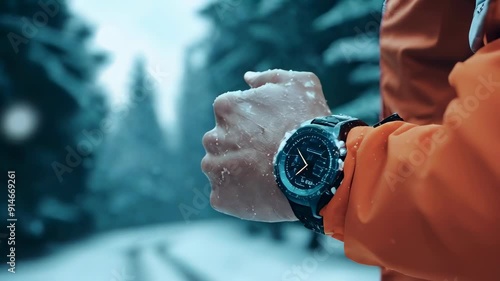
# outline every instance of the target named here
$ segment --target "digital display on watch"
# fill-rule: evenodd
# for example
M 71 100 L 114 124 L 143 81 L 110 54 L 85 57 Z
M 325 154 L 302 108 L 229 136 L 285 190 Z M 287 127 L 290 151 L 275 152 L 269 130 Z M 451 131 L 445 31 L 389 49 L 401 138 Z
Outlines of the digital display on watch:
M 325 183 L 332 171 L 333 158 L 336 150 L 332 146 L 331 142 L 325 135 L 312 133 L 310 134 L 300 134 L 290 140 L 284 148 L 285 155 L 284 164 L 285 174 L 290 184 L 299 189 L 306 190 L 315 188 L 319 185 Z

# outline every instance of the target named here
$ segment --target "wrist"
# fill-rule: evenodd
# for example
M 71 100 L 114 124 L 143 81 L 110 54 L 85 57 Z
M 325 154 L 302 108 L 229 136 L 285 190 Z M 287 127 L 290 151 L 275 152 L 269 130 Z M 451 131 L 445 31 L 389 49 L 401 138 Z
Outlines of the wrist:
M 332 115 L 315 119 L 302 123 L 299 128 L 287 134 L 280 146 L 275 158 L 275 175 L 278 186 L 288 200 L 295 215 L 305 226 L 319 233 L 323 233 L 323 219 L 319 211 L 330 201 L 343 178 L 343 162 L 347 152 L 345 144 L 347 135 L 352 128 L 359 126 L 367 126 L 367 124 L 355 118 L 342 115 Z
M 357 188 L 353 184 L 353 180 L 356 170 L 356 162 L 360 153 L 360 149 L 366 145 L 365 136 L 369 135 L 375 128 L 389 122 L 396 121 L 402 121 L 402 119 L 398 114 L 394 114 L 372 126 L 356 127 L 349 131 L 346 140 L 347 153 L 345 158 L 343 171 L 344 177 L 337 190 L 335 195 L 320 211 L 320 213 L 323 218 L 325 235 L 326 234 L 343 241 L 343 236 L 347 209 L 351 192 Z M 366 167 L 357 167 L 357 169 L 362 169 Z

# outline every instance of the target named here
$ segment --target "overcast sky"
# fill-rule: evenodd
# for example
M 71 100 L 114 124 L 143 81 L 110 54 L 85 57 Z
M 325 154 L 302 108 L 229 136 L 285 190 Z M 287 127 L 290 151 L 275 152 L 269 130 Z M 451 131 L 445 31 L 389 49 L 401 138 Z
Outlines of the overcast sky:
M 72 8 L 77 15 L 81 15 L 97 28 L 95 40 L 97 46 L 110 52 L 112 56 L 111 62 L 105 69 L 101 76 L 101 81 L 109 93 L 113 106 L 120 106 L 129 91 L 131 67 L 136 56 L 142 54 L 147 59 L 150 71 L 157 74 L 160 82 L 160 89 L 158 89 L 158 112 L 164 126 L 169 127 L 175 123 L 175 105 L 179 90 L 179 81 L 182 75 L 183 67 L 183 54 L 186 46 L 202 36 L 207 24 L 197 16 L 196 11 L 208 0 L 190 0 L 182 1 L 160 0 L 144 0 L 140 1 L 130 0 L 71 0 Z

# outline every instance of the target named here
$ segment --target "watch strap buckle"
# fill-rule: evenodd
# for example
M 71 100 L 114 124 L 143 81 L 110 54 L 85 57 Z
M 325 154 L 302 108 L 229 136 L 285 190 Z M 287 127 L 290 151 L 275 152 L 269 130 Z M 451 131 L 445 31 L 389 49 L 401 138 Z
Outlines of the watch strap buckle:
M 405 120 L 401 117 L 400 117 L 398 113 L 393 113 L 393 114 L 385 118 L 379 122 L 372 126 L 374 127 L 374 128 L 389 122 L 398 121 L 403 121 Z

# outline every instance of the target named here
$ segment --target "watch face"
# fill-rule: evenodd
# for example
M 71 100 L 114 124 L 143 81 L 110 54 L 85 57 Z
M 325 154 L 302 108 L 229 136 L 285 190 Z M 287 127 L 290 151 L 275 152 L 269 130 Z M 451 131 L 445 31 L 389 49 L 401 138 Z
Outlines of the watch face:
M 324 188 L 330 186 L 333 182 L 337 173 L 338 167 L 337 160 L 339 156 L 337 147 L 332 140 L 333 136 L 332 133 L 316 126 L 307 126 L 300 129 L 290 137 L 276 159 L 276 167 L 279 180 L 286 191 L 296 197 L 310 196 L 319 195 Z

